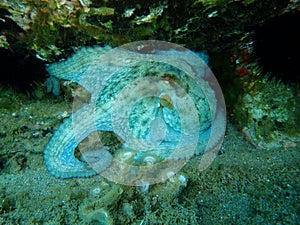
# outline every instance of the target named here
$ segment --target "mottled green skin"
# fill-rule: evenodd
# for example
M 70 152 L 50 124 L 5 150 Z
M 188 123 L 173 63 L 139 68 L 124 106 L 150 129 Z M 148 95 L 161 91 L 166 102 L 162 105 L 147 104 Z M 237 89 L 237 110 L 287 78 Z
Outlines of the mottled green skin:
M 181 160 L 188 159 L 194 155 L 217 151 L 222 141 L 226 125 L 225 107 L 224 100 L 217 83 L 211 72 L 203 60 L 194 53 L 186 49 L 176 50 L 174 45 L 168 45 L 164 42 L 147 41 L 149 42 L 137 42 L 118 48 L 113 49 L 96 46 L 83 48 L 67 60 L 49 65 L 47 68 L 50 74 L 58 79 L 70 80 L 83 86 L 91 95 L 91 101 L 74 112 L 70 118 L 66 119 L 50 140 L 44 151 L 45 163 L 50 173 L 58 178 L 89 177 L 97 173 L 84 162 L 79 161 L 74 155 L 75 149 L 81 141 L 94 131 L 112 131 L 123 140 L 123 149 L 131 149 L 135 150 L 133 161 L 128 164 L 138 167 L 129 168 L 126 164 L 117 166 L 119 172 L 115 175 L 114 162 L 112 167 L 103 167 L 98 173 L 105 171 L 104 176 L 115 181 L 132 185 L 129 180 L 133 179 L 136 185 L 144 185 L 134 177 L 143 177 L 142 174 L 153 174 L 146 183 L 162 182 L 159 170 L 164 172 L 163 178 L 168 175 L 158 165 L 156 170 L 151 167 L 151 173 L 139 168 L 149 156 L 160 159 L 166 168 L 170 168 L 169 162 Z M 160 103 L 160 98 L 162 94 L 167 94 L 173 102 L 173 110 Z M 161 133 L 161 128 L 159 124 L 154 122 L 158 117 L 165 125 L 165 135 Z M 136 46 L 142 46 L 143 50 L 149 50 L 151 54 L 135 51 Z M 120 156 L 117 161 L 123 161 L 123 157 L 117 151 L 113 153 Z M 162 50 L 157 46 L 163 46 L 169 50 Z M 135 173 L 129 173 L 133 170 L 139 170 Z M 117 180 L 121 176 L 123 181 Z

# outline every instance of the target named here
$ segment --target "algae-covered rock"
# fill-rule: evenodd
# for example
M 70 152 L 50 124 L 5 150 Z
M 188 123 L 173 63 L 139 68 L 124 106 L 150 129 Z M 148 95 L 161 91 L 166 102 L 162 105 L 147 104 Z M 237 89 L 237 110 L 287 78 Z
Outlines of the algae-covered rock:
M 246 27 L 255 26 L 260 23 L 275 15 L 297 9 L 297 2 L 274 0 L 261 1 L 257 0 L 244 0 L 240 1 L 228 0 L 213 0 L 163 1 L 158 2 L 154 0 L 144 2 L 138 1 L 112 1 L 72 0 L 68 1 L 62 0 L 47 0 L 43 1 L 31 0 L 26 1 L 18 0 L 11 1 L 3 0 L 0 4 L 0 24 L 4 26 L 0 30 L 0 46 L 7 48 L 13 40 L 28 49 L 36 52 L 36 56 L 46 61 L 50 62 L 69 54 L 73 46 L 92 45 L 96 44 L 116 46 L 133 41 L 149 39 L 159 39 L 179 43 L 187 47 L 199 50 L 206 49 L 212 51 L 230 46 L 234 41 L 243 36 Z
M 298 138 L 299 139 L 300 132 L 299 127 L 299 91 L 295 88 L 273 79 L 269 79 L 266 77 L 261 77 L 257 78 L 254 78 L 246 85 L 245 94 L 241 95 L 238 103 L 235 107 L 235 119 L 240 126 L 247 139 L 255 146 L 261 148 L 266 148 L 284 146 Z

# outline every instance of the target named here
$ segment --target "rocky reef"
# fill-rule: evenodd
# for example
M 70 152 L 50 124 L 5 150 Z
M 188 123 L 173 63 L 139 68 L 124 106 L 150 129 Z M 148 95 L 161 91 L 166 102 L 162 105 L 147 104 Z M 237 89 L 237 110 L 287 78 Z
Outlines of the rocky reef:
M 17 0 L 11 1 L 5 0 L 0 2 L 1 17 L 0 23 L 4 26 L 0 31 L 0 46 L 10 49 L 18 48 L 24 48 L 41 59 L 49 62 L 69 54 L 74 46 L 92 45 L 96 44 L 115 46 L 133 41 L 149 39 L 156 39 L 174 42 L 196 50 L 206 50 L 213 51 L 230 47 L 237 40 L 242 37 L 246 29 L 253 27 L 277 14 L 299 10 L 299 1 L 273 1 L 269 0 L 263 3 L 257 0 L 249 0 L 235 1 L 231 0 L 217 1 L 197 1 L 193 0 L 183 1 L 133 1 L 129 2 L 123 1 L 109 1 L 73 0 L 69 1 L 61 0 L 49 0 L 43 1 L 31 0 L 25 1 Z
M 235 109 L 236 115 L 235 119 L 239 125 L 247 140 L 259 149 L 268 149 L 280 146 L 285 147 L 295 144 L 299 138 L 299 100 L 299 92 L 296 87 L 286 85 L 267 76 L 264 76 L 247 82 L 246 89 L 246 94 L 240 96 L 239 100 L 239 104 L 237 104 Z

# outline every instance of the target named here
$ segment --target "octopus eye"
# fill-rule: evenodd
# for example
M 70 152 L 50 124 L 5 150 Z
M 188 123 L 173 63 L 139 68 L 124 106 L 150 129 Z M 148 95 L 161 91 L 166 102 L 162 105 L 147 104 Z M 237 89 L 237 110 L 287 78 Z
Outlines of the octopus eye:
M 172 101 L 169 95 L 163 94 L 164 95 L 160 96 L 160 104 L 163 106 L 168 108 L 172 110 L 174 109 L 174 106 Z

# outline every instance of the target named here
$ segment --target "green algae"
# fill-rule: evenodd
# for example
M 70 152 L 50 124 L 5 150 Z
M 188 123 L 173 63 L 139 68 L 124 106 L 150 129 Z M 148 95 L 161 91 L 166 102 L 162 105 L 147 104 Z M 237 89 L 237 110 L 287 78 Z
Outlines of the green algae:
M 236 1 L 234 0 L 196 0 L 194 4 L 196 4 L 200 3 L 206 6 L 214 6 L 222 4 L 226 4 Z M 242 3 L 248 5 L 246 4 L 250 4 L 256 1 L 254 0 L 241 0 Z
M 25 1 L 17 0 L 11 1 L 5 0 L 0 3 L 0 7 L 3 11 L 3 21 L 9 20 L 21 29 L 22 35 L 14 29 L 0 29 L 0 42 L 3 47 L 11 46 L 11 36 L 21 45 L 25 45 L 25 49 L 34 51 L 38 57 L 48 62 L 52 62 L 69 54 L 74 46 L 92 45 L 94 44 L 115 46 L 134 41 L 145 39 L 155 39 L 171 41 L 188 47 L 202 50 L 207 49 L 214 51 L 218 48 L 224 48 L 241 37 L 245 28 L 253 26 L 281 12 L 288 5 L 288 1 L 271 1 L 263 2 L 256 0 L 247 0 L 239 1 L 227 0 L 197 1 L 193 0 L 176 2 L 166 2 L 149 1 L 142 4 L 137 1 L 128 2 L 120 1 L 79 1 L 75 0 L 67 1 L 49 0 L 41 1 L 33 0 Z
M 299 116 L 300 112 L 299 103 L 299 92 L 295 86 L 285 84 L 274 79 L 269 78 L 266 76 L 259 76 L 261 77 L 252 78 L 250 82 L 246 82 L 244 94 L 240 95 L 237 103 L 235 107 L 235 120 L 244 131 L 252 140 L 249 140 L 254 143 L 259 147 L 264 148 L 268 148 L 272 146 L 283 146 L 288 142 L 292 141 L 296 138 L 299 138 L 299 128 L 294 124 L 299 124 Z

